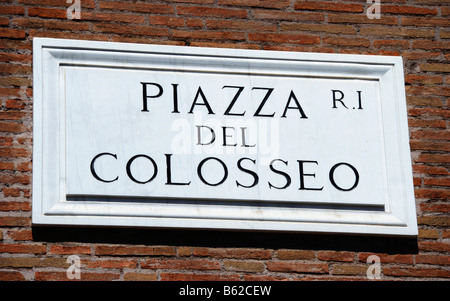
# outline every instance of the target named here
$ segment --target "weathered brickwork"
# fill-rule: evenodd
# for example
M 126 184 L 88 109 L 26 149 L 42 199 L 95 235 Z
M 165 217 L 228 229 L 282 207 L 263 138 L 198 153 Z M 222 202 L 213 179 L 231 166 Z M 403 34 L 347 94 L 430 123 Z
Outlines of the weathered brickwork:
M 179 0 L 125 1 L 81 0 L 80 19 L 69 19 L 67 0 L 0 0 L 0 280 L 68 280 L 66 271 L 70 264 L 66 258 L 76 254 L 81 260 L 81 280 L 159 280 L 367 280 L 368 257 L 375 254 L 380 258 L 381 280 L 450 280 L 450 173 L 450 2 L 443 0 L 381 0 L 381 18 L 369 18 L 366 13 L 370 5 L 365 0 L 315 1 L 289 0 Z M 355 238 L 347 247 L 338 238 L 317 236 L 312 243 L 283 244 L 275 243 L 253 244 L 249 235 L 247 244 L 233 244 L 233 234 L 227 234 L 226 243 L 210 245 L 200 238 L 195 244 L 177 244 L 175 238 L 163 244 L 149 237 L 142 241 L 94 239 L 92 234 L 88 239 L 62 239 L 60 235 L 44 241 L 49 235 L 38 236 L 31 225 L 31 190 L 33 133 L 32 118 L 33 101 L 32 42 L 33 37 L 47 37 L 136 43 L 311 52 L 364 54 L 402 56 L 404 60 L 405 82 L 419 234 L 412 247 L 368 245 L 362 249 Z

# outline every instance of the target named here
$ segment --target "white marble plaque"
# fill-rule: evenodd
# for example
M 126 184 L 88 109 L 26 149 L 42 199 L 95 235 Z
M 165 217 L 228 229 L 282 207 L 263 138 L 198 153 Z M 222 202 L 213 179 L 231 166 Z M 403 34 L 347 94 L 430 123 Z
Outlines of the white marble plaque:
M 105 225 L 217 229 L 325 232 L 407 235 L 417 234 L 401 57 L 298 53 L 147 45 L 34 38 L 34 107 L 33 224 Z

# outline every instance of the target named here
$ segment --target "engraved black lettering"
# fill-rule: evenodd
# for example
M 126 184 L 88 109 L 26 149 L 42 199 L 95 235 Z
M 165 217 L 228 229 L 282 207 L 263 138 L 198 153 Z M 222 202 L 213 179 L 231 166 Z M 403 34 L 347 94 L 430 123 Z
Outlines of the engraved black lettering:
M 305 114 L 293 91 L 291 90 L 287 103 L 282 116 L 280 116 L 286 118 L 286 114 L 288 109 L 297 109 L 299 112 L 301 117 L 299 118 L 303 118 L 307 119 L 308 118 Z M 290 103 L 292 99 L 294 100 L 295 104 L 295 106 L 290 106 Z
M 244 157 L 239 160 L 238 159 L 237 165 L 240 170 L 251 175 L 253 178 L 254 179 L 252 184 L 250 185 L 244 185 L 240 183 L 237 180 L 236 183 L 237 187 L 251 188 L 257 185 L 259 181 L 259 177 L 256 172 L 253 171 L 243 167 L 242 165 L 242 161 L 247 160 L 248 160 L 256 164 L 256 160 Z
M 148 107 L 147 99 L 150 98 L 156 98 L 160 97 L 163 93 L 163 89 L 162 86 L 157 83 L 143 82 L 141 82 L 142 86 L 143 106 L 142 112 L 149 112 Z M 147 86 L 148 86 L 150 85 L 154 86 L 158 88 L 158 93 L 157 93 L 154 95 L 148 95 L 148 91 Z
M 111 156 L 117 159 L 117 155 L 115 154 L 105 152 L 97 155 L 93 158 L 90 165 L 90 169 L 91 173 L 94 177 L 96 179 L 99 181 L 107 183 L 110 183 L 115 181 L 118 180 L 119 177 L 118 176 L 112 180 L 105 180 L 98 176 L 98 175 L 95 169 L 95 165 L 94 165 L 96 160 L 101 157 L 107 155 L 107 156 Z
M 263 90 L 267 90 L 267 92 L 261 102 L 259 106 L 254 114 L 254 116 L 259 117 L 274 117 L 275 113 L 275 112 L 271 114 L 262 114 L 260 113 L 268 99 L 272 93 L 274 89 L 274 88 L 256 87 L 255 87 L 251 89 L 253 90 L 256 89 Z
M 206 98 L 204 93 L 201 88 L 202 87 L 199 87 L 195 96 L 190 111 L 187 113 L 192 114 L 193 112 L 193 110 L 196 105 L 201 105 L 206 107 L 208 111 L 208 114 L 214 114 Z M 197 102 L 199 95 L 203 100 L 203 102 Z
M 235 95 L 229 105 L 225 111 L 224 115 L 239 116 L 244 116 L 246 112 L 245 111 L 242 113 L 232 113 L 230 112 L 235 103 L 240 95 L 244 89 L 244 87 L 238 86 L 225 86 L 221 89 L 226 88 L 236 88 L 238 89 Z

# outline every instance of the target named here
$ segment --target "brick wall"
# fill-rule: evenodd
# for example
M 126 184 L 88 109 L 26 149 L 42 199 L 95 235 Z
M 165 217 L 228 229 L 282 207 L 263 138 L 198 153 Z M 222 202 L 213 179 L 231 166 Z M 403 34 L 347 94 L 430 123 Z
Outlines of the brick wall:
M 81 19 L 68 20 L 66 0 L 0 0 L 0 280 L 67 280 L 68 256 L 77 255 L 81 260 L 81 280 L 343 280 L 366 279 L 368 255 L 378 255 L 381 261 L 381 280 L 411 280 L 450 279 L 450 247 L 449 214 L 450 176 L 450 113 L 449 109 L 450 83 L 450 2 L 443 0 L 381 0 L 381 19 L 368 19 L 366 0 L 315 1 L 287 0 L 181 0 L 123 1 L 81 0 Z M 174 231 L 111 229 L 34 229 L 31 224 L 32 126 L 32 37 L 51 37 L 141 43 L 291 51 L 394 55 L 403 57 L 419 232 L 418 239 L 403 239 L 330 235 L 282 234 Z

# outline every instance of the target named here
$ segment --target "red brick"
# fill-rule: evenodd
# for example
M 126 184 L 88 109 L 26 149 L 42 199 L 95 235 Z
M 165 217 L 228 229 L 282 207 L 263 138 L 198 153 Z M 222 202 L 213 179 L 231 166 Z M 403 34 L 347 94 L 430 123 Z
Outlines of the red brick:
M 356 34 L 356 30 L 354 26 L 348 25 L 340 25 L 334 24 L 330 25 L 324 24 L 314 24 L 302 23 L 294 22 L 296 23 L 287 22 L 283 22 L 280 26 L 281 31 L 285 31 L 300 32 L 300 31 L 307 32 L 322 32 L 336 34 L 343 34 L 352 35 Z
M 0 49 L 8 49 L 17 51 L 18 50 L 30 50 L 31 52 L 31 42 L 28 40 L 19 40 L 4 38 L 0 44 Z
M 16 188 L 10 188 L 4 187 L 2 191 L 3 191 L 4 197 L 9 197 L 9 196 L 13 197 L 17 197 L 20 196 L 21 190 Z
M 186 23 L 184 19 L 180 18 L 171 17 L 165 16 L 153 16 L 149 18 L 149 21 L 151 25 L 162 25 L 174 27 L 182 27 L 186 25 L 185 23 Z
M 422 71 L 441 72 L 450 72 L 450 64 L 438 63 L 428 63 L 426 64 L 421 64 L 420 66 L 420 70 Z
M 203 27 L 204 25 L 204 21 L 201 19 L 186 19 L 186 26 L 189 27 Z
M 323 263 L 307 263 L 287 262 L 267 262 L 267 268 L 269 271 L 282 272 L 305 273 L 310 273 L 319 274 L 328 273 L 328 265 Z
M 450 238 L 450 230 L 442 230 L 442 237 L 443 239 Z
M 305 45 L 301 46 L 297 45 L 285 45 L 281 46 L 277 45 L 265 45 L 261 48 L 265 50 L 287 51 L 307 52 L 328 53 L 335 53 L 334 49 L 330 47 L 323 47 L 312 45 Z
M 185 15 L 203 17 L 208 17 L 231 18 L 247 18 L 247 11 L 240 9 L 218 8 L 213 8 L 198 6 L 178 6 L 177 11 L 178 15 Z
M 450 42 L 445 41 L 425 40 L 417 40 L 412 42 L 412 48 L 417 49 L 441 49 L 446 50 L 450 49 Z
M 35 280 L 38 281 L 111 281 L 120 279 L 120 273 L 98 273 L 84 272 L 81 269 L 80 279 L 68 279 L 66 271 L 62 272 L 42 271 L 35 271 Z
M 394 255 L 388 254 L 383 254 L 375 253 L 377 254 L 371 253 L 361 253 L 359 256 L 359 261 L 362 262 L 367 263 L 367 258 L 372 255 L 377 255 L 380 259 L 380 263 L 381 265 L 389 263 L 413 264 L 414 263 L 413 259 L 413 255 L 393 254 Z
M 146 269 L 166 269 L 187 270 L 220 270 L 221 268 L 219 263 L 215 261 L 207 260 L 168 260 L 156 259 L 154 260 L 150 260 L 141 262 L 141 268 Z
M 237 281 L 241 280 L 239 275 L 217 274 L 188 274 L 172 273 L 168 273 L 162 272 L 161 275 L 161 280 L 164 281 Z
M 264 271 L 264 263 L 256 261 L 231 260 L 229 261 L 225 261 L 223 264 L 225 270 L 241 272 L 254 273 L 260 273 Z
M 396 17 L 386 16 L 381 17 L 383 18 L 377 19 L 370 19 L 364 14 L 335 14 L 329 13 L 328 16 L 328 22 L 331 23 L 340 23 L 363 24 L 376 24 L 397 25 L 398 21 Z
M 429 215 L 427 216 L 420 216 L 417 218 L 417 222 L 419 225 L 436 226 L 446 227 L 450 226 L 450 217 L 442 216 Z
M 123 35 L 123 34 L 132 35 L 158 36 L 165 36 L 169 34 L 168 30 L 163 28 L 146 26 L 130 25 L 126 25 L 112 24 L 107 23 L 103 24 L 95 24 L 93 30 L 108 33 L 113 33 Z
M 450 15 L 450 7 L 443 6 L 441 9 L 441 12 L 443 16 L 445 16 Z
M 436 255 L 432 255 L 419 254 L 415 255 L 415 260 L 417 264 L 425 264 L 442 265 L 446 265 L 446 266 L 450 265 L 450 256 Z
M 158 280 L 158 276 L 157 273 L 125 273 L 124 276 L 124 281 L 156 281 Z
M 404 51 L 402 54 L 403 58 L 410 60 L 432 59 L 441 55 L 441 53 L 439 52 L 425 51 L 427 52 L 419 51 Z
M 440 235 L 439 234 L 439 230 L 431 229 L 418 229 L 418 238 L 433 239 L 439 239 Z
M 9 201 L 3 202 L 5 201 L 0 201 L 0 211 L 30 211 L 31 209 L 31 207 L 29 203 L 27 202 L 19 202 Z M 18 220 L 15 222 L 18 222 L 20 224 L 25 223 L 23 222 L 21 217 L 18 217 Z M 11 220 L 10 222 L 12 223 L 16 223 Z
M 26 112 L 8 111 L 2 111 L 4 112 L 0 112 L 0 120 L 20 120 L 29 115 L 30 114 Z
M 30 155 L 31 153 L 28 149 L 20 148 L 1 147 L 0 148 L 0 157 L 26 157 Z
M 305 44 L 320 44 L 320 38 L 316 36 L 304 35 L 292 34 L 258 33 L 249 33 L 249 39 L 254 41 L 258 41 L 278 43 L 284 43 Z
M 42 7 L 35 7 L 31 8 L 28 8 L 28 15 L 31 16 L 46 18 L 48 18 L 67 19 L 67 9 L 48 8 Z
M 8 174 L 4 175 L 0 174 L 0 182 L 10 184 L 14 184 L 18 183 L 23 184 L 30 184 L 31 182 L 31 176 L 27 175 L 14 175 Z
M 40 5 L 53 6 L 64 6 L 68 5 L 66 0 L 19 0 L 19 3 L 30 4 Z M 93 8 L 95 7 L 94 2 L 94 0 L 84 0 L 79 2 L 82 8 Z
M 19 272 L 15 271 L 0 271 L 0 281 L 24 281 L 26 280 L 24 276 Z
M 9 230 L 7 235 L 15 241 L 25 241 L 32 240 L 32 231 L 30 230 Z
M 262 22 L 247 21 L 235 20 L 206 20 L 206 26 L 212 29 L 230 29 L 249 30 L 256 31 L 254 30 L 263 31 L 276 31 L 277 27 L 273 24 Z
M 420 198 L 434 200 L 447 200 L 450 196 L 450 191 L 437 189 L 415 189 L 415 194 L 416 198 Z
M 40 258 L 37 256 L 31 257 L 15 257 L 7 256 L 9 257 L 0 258 L 0 266 L 4 267 L 19 268 L 52 267 L 67 268 L 70 266 L 67 262 L 66 258 Z
M 75 255 L 84 254 L 91 254 L 91 248 L 87 246 L 64 246 L 54 245 L 50 247 L 50 253 L 57 254 L 77 254 Z
M 317 257 L 319 260 L 330 261 L 351 262 L 353 261 L 355 257 L 355 253 L 342 251 L 341 252 L 335 251 L 321 251 L 317 252 Z
M 409 48 L 410 44 L 410 42 L 405 40 L 375 40 L 373 43 L 374 47 L 385 47 L 400 48 L 404 49 Z
M 253 259 L 270 259 L 272 255 L 270 251 L 261 249 L 253 249 L 241 248 L 231 249 L 225 248 L 227 249 L 217 248 L 200 248 L 196 247 L 198 248 L 193 248 L 192 253 L 195 256 L 205 256 L 215 258 L 230 258 Z
M 429 130 L 428 130 L 421 130 L 410 133 L 410 137 L 412 139 L 422 139 L 441 140 L 450 140 L 450 131 Z
M 399 6 L 389 5 L 383 4 L 382 7 L 382 13 L 396 14 L 400 14 L 402 15 L 407 14 L 422 15 L 426 15 L 430 14 L 433 15 L 437 15 L 437 9 L 431 9 L 422 7 L 406 6 L 405 5 Z
M 424 185 L 435 186 L 441 186 L 450 187 L 450 178 L 426 178 L 428 179 L 424 179 Z
M 0 26 L 7 26 L 9 23 L 9 18 L 5 17 L 0 17 Z
M 31 66 L 17 65 L 11 65 L 3 64 L 1 65 L 0 66 L 0 73 L 5 74 L 13 74 L 17 76 L 24 75 L 30 75 L 32 74 L 32 70 Z M 2 37 L 2 35 L 4 32 L 5 31 L 0 31 L 0 37 Z M 25 36 L 25 31 L 24 34 Z
M 23 124 L 19 123 L 1 122 L 0 123 L 0 132 L 15 132 L 13 133 L 23 132 L 27 129 Z
M 239 6 L 252 7 L 273 8 L 279 9 L 284 8 L 286 8 L 290 6 L 290 2 L 287 0 L 270 1 L 264 0 L 218 0 L 218 4 L 221 5 Z
M 402 26 L 418 26 L 422 27 L 424 26 L 428 27 L 428 26 L 432 27 L 439 26 L 450 26 L 450 22 L 447 18 L 441 19 L 435 19 L 427 17 L 426 18 L 412 17 L 403 17 L 402 16 L 401 21 Z
M 450 111 L 448 110 L 443 109 L 427 108 L 411 108 L 409 109 L 408 110 L 408 114 L 411 116 L 418 116 L 423 117 L 434 116 L 446 118 L 450 117 Z
M 90 26 L 88 23 L 82 23 L 70 21 L 69 20 L 65 21 L 60 20 L 56 21 L 44 19 L 27 19 L 17 19 L 13 20 L 13 24 L 20 27 L 33 28 L 40 28 L 60 30 L 80 31 L 84 31 L 89 30 Z M 83 16 L 84 18 L 84 13 Z
M 343 264 L 341 265 L 337 265 L 333 266 L 332 273 L 334 275 L 365 275 L 367 274 L 367 270 L 369 267 L 369 265 L 357 265 Z
M 304 250 L 297 250 L 281 249 L 283 250 L 279 250 L 276 252 L 276 256 L 278 259 L 285 260 L 293 260 L 310 259 L 314 259 L 315 257 L 315 253 L 314 251 Z
M 244 275 L 244 281 L 289 281 L 291 280 L 287 277 L 275 276 L 269 276 L 253 275 L 249 274 L 251 275 Z
M 134 3 L 131 5 L 126 1 L 100 1 L 100 9 L 105 10 L 103 9 L 114 10 L 125 10 L 129 11 L 145 13 L 170 14 L 174 14 L 174 8 L 168 5 L 148 3 Z
M 224 48 L 245 49 L 260 49 L 260 47 L 256 45 L 247 44 L 241 43 L 236 43 L 216 42 L 206 42 L 192 41 L 189 46 L 204 47 Z
M 2 227 L 9 226 L 15 227 L 18 226 L 29 226 L 31 225 L 31 221 L 29 217 L 25 217 L 5 216 L 1 216 L 0 219 L 0 226 L 4 226 Z
M 420 154 L 418 158 L 414 161 L 419 162 L 438 163 L 450 163 L 450 155 L 444 154 Z
M 193 31 L 173 30 L 171 35 L 175 38 L 187 38 L 194 39 L 217 40 L 243 40 L 247 39 L 245 33 L 241 32 L 214 31 L 208 31 L 204 30 L 204 31 L 199 30 Z
M 95 249 L 95 254 L 100 256 L 101 255 L 127 256 L 176 256 L 176 247 L 162 246 L 149 247 L 127 246 L 97 246 Z
M 299 10 L 320 10 L 329 11 L 350 12 L 363 12 L 363 5 L 359 4 L 352 4 L 336 3 L 330 2 L 306 1 L 300 0 L 302 1 L 297 1 L 294 5 L 294 9 Z
M 21 244 L 0 244 L 0 252 L 5 253 L 22 253 L 41 254 L 45 254 L 46 250 L 46 246 L 45 245 L 41 245 Z
M 424 241 L 420 242 L 420 240 L 418 244 L 419 246 L 419 250 L 426 251 L 445 252 L 449 252 L 450 250 L 450 243 L 446 242 L 438 242 Z
M 446 212 L 446 213 L 450 212 L 450 204 L 443 203 L 445 204 L 439 203 L 427 203 L 423 204 L 420 204 L 420 210 L 424 212 Z
M 12 146 L 12 141 L 13 141 L 12 137 L 0 137 L 0 146 Z
M 301 21 L 314 21 L 318 22 L 326 20 L 323 13 L 306 12 L 293 12 L 266 10 L 256 10 L 252 12 L 255 19 L 269 19 L 278 20 Z
M 438 175 L 446 175 L 449 173 L 446 168 L 442 167 L 429 166 L 421 165 L 414 165 L 413 167 L 413 171 L 425 174 Z
M 146 18 L 144 16 L 127 14 L 122 13 L 122 14 L 100 13 L 83 13 L 81 18 L 85 21 L 88 20 L 99 21 L 112 22 L 133 23 L 141 24 L 145 22 Z
M 13 162 L 0 162 L 0 170 L 15 170 L 15 167 Z
M 6 28 L 2 28 L 2 29 L 0 32 L 0 37 L 3 38 L 21 39 L 25 38 L 26 34 L 25 30 Z
M 81 265 L 84 268 L 93 268 L 114 269 L 121 269 L 128 268 L 130 269 L 137 268 L 138 264 L 139 263 L 135 260 L 102 260 L 88 261 L 82 260 Z
M 38 37 L 55 38 L 75 39 L 84 40 L 106 41 L 110 38 L 106 35 L 96 34 L 91 34 L 87 35 L 82 33 L 77 33 L 65 31 L 54 31 L 46 30 L 44 31 L 31 29 L 30 28 L 29 33 L 30 38 Z
M 19 54 L 8 53 L 0 52 L 0 62 L 11 62 L 26 63 L 30 64 L 32 59 L 31 55 Z
M 322 39 L 324 44 L 334 45 L 339 46 L 345 46 L 364 47 L 369 47 L 370 45 L 370 40 L 363 38 L 354 38 L 334 37 L 326 37 Z
M 409 105 L 420 106 L 438 107 L 442 107 L 442 101 L 439 96 L 421 95 L 416 95 L 418 96 L 412 95 L 408 95 L 407 98 L 407 102 Z
M 446 151 L 450 151 L 450 142 L 444 141 L 430 141 L 424 140 L 420 141 L 416 140 L 411 140 L 410 145 L 412 150 L 425 150 Z M 440 173 L 435 173 L 439 170 L 435 168 L 434 173 L 434 174 L 447 174 L 447 172 L 443 173 L 442 173 L 442 169 Z
M 0 6 L 0 14 L 8 14 L 23 15 L 25 14 L 25 10 L 24 7 L 20 6 Z
M 427 128 L 437 128 L 444 129 L 446 128 L 446 124 L 444 120 L 434 120 L 414 119 L 409 119 L 408 123 L 410 127 Z M 439 141 L 436 145 L 431 145 L 428 147 L 422 149 L 426 149 L 433 150 L 433 149 L 440 150 L 444 150 L 449 147 L 446 147 L 446 142 Z M 422 141 L 416 141 L 423 144 L 426 142 Z M 414 141 L 409 142 L 413 144 Z M 421 145 L 424 146 L 426 145 Z
M 22 86 L 26 86 L 31 87 L 31 80 L 27 78 L 21 77 L 17 77 L 10 76 L 6 77 L 0 78 L 0 85 L 5 86 L 15 86 L 19 87 Z M 22 62 L 30 62 L 31 64 L 31 56 L 26 55 L 9 55 L 9 54 L 3 58 L 5 62 L 9 62 L 12 59 L 16 59 Z
M 360 29 L 359 34 L 363 36 L 385 36 L 390 37 L 394 36 L 405 37 L 415 38 L 434 37 L 434 30 L 430 29 L 424 29 L 408 28 L 404 27 L 398 28 L 391 27 L 387 28 L 384 26 L 371 26 L 369 27 L 364 27 Z
M 8 99 L 7 101 L 6 99 L 5 107 L 8 109 L 21 109 L 25 108 L 26 105 L 24 101 L 16 99 Z
M 336 275 L 328 276 L 320 275 L 318 276 L 308 276 L 297 279 L 292 279 L 295 281 L 341 281 L 339 282 L 360 281 L 367 280 L 367 277 L 361 278 L 361 276 L 346 276 Z
M 410 84 L 423 84 L 427 85 L 434 84 L 442 84 L 443 82 L 443 78 L 440 76 L 435 76 L 417 75 L 406 75 L 405 78 L 405 83 Z
M 450 270 L 441 270 L 434 268 L 413 268 L 393 267 L 384 267 L 383 270 L 383 274 L 388 276 L 411 277 L 427 277 L 446 278 L 450 278 Z
M 28 171 L 32 171 L 32 163 L 30 162 L 21 162 L 23 163 L 18 163 L 17 170 L 20 171 L 24 172 Z

